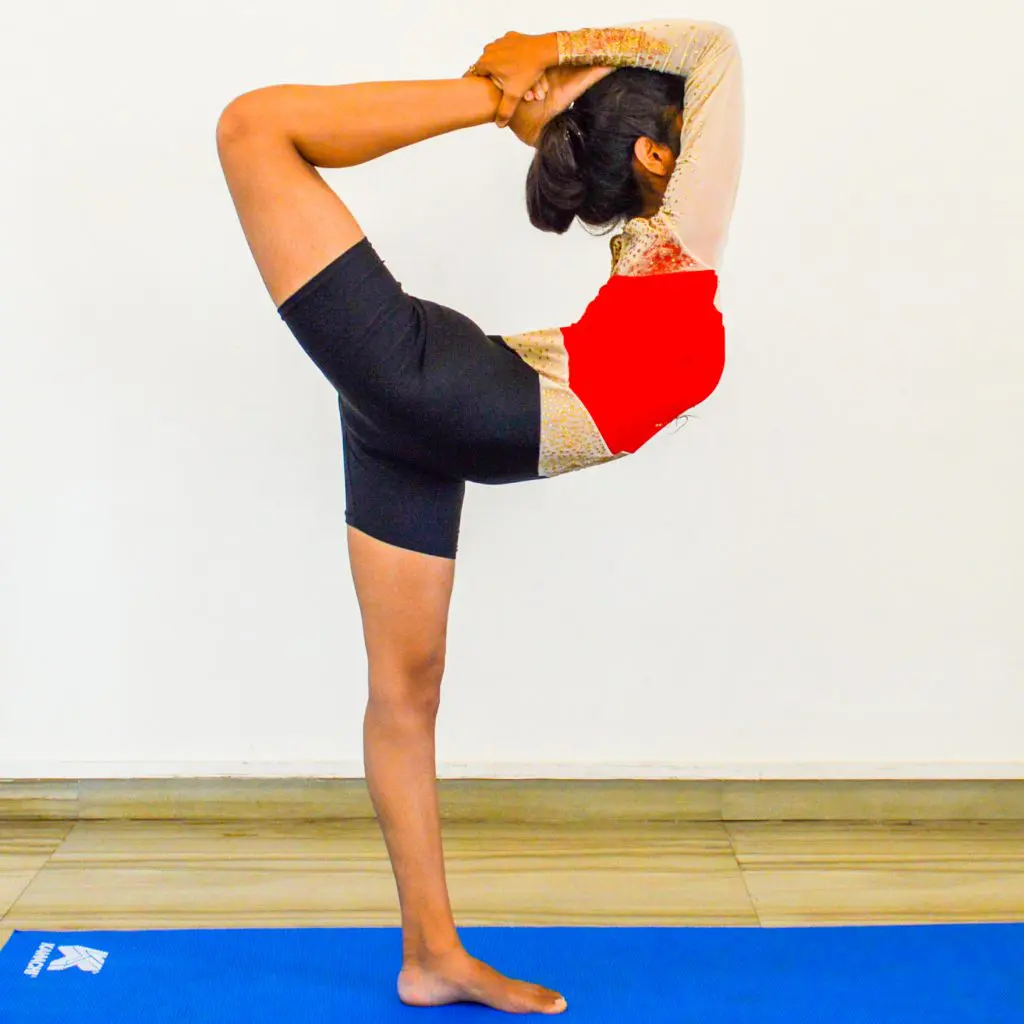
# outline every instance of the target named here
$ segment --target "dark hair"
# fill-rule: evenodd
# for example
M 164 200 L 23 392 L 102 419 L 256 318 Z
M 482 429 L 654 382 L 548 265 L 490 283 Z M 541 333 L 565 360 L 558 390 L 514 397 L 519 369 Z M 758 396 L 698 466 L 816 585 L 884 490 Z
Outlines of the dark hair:
M 622 220 L 641 215 L 645 199 L 633 168 L 634 144 L 640 136 L 670 147 L 677 157 L 681 140 L 673 127 L 683 104 L 685 83 L 683 77 L 637 68 L 622 68 L 600 80 L 544 126 L 537 140 L 536 153 L 528 171 L 526 186 L 527 209 L 531 223 L 541 230 L 564 233 L 576 217 L 588 225 L 612 228 Z

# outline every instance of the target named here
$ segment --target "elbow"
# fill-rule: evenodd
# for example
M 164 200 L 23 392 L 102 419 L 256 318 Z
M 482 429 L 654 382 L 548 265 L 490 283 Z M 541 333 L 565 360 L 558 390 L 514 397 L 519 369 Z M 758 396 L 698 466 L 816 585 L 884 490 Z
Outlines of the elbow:
M 736 47 L 736 39 L 734 31 L 728 26 L 720 23 L 708 23 L 713 30 L 713 41 L 723 50 L 728 50 Z
M 717 24 L 713 46 L 713 50 L 716 60 L 721 60 L 723 68 L 728 68 L 740 62 L 740 53 L 735 33 L 727 26 Z
M 690 23 L 700 29 L 700 35 L 704 43 L 711 46 L 720 51 L 726 51 L 737 47 L 735 34 L 731 27 L 722 23 L 714 21 L 701 21 Z

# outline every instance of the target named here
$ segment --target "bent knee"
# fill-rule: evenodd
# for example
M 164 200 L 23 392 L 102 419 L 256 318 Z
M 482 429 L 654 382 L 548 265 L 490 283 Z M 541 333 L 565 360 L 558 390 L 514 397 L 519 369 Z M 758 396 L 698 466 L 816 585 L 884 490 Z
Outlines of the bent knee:
M 265 90 L 257 89 L 241 95 L 232 100 L 221 112 L 216 127 L 216 138 L 219 145 L 242 138 L 251 133 L 252 129 L 262 121 L 259 94 Z

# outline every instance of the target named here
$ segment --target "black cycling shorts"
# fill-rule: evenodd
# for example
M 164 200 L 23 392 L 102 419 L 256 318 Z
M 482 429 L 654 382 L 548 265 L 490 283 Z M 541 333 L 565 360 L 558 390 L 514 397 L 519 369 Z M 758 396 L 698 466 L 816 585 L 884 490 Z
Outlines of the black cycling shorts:
M 278 311 L 300 344 L 338 393 L 342 428 L 347 524 L 384 542 L 415 551 L 450 558 L 456 556 L 466 481 L 495 484 L 538 479 L 541 411 L 539 377 L 499 336 L 487 335 L 468 317 L 444 306 L 406 294 L 365 237 L 316 274 L 283 302 Z

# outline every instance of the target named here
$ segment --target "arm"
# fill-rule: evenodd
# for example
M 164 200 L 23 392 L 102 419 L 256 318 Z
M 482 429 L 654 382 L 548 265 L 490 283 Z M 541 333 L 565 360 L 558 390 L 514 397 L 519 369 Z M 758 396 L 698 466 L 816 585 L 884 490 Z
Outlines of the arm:
M 671 20 L 638 22 L 617 27 L 557 32 L 559 65 L 596 65 L 616 67 L 637 67 L 686 77 L 686 85 L 680 153 L 658 214 L 692 254 L 711 268 L 719 265 L 737 192 L 742 155 L 743 111 L 742 68 L 736 40 L 729 28 L 712 22 Z

